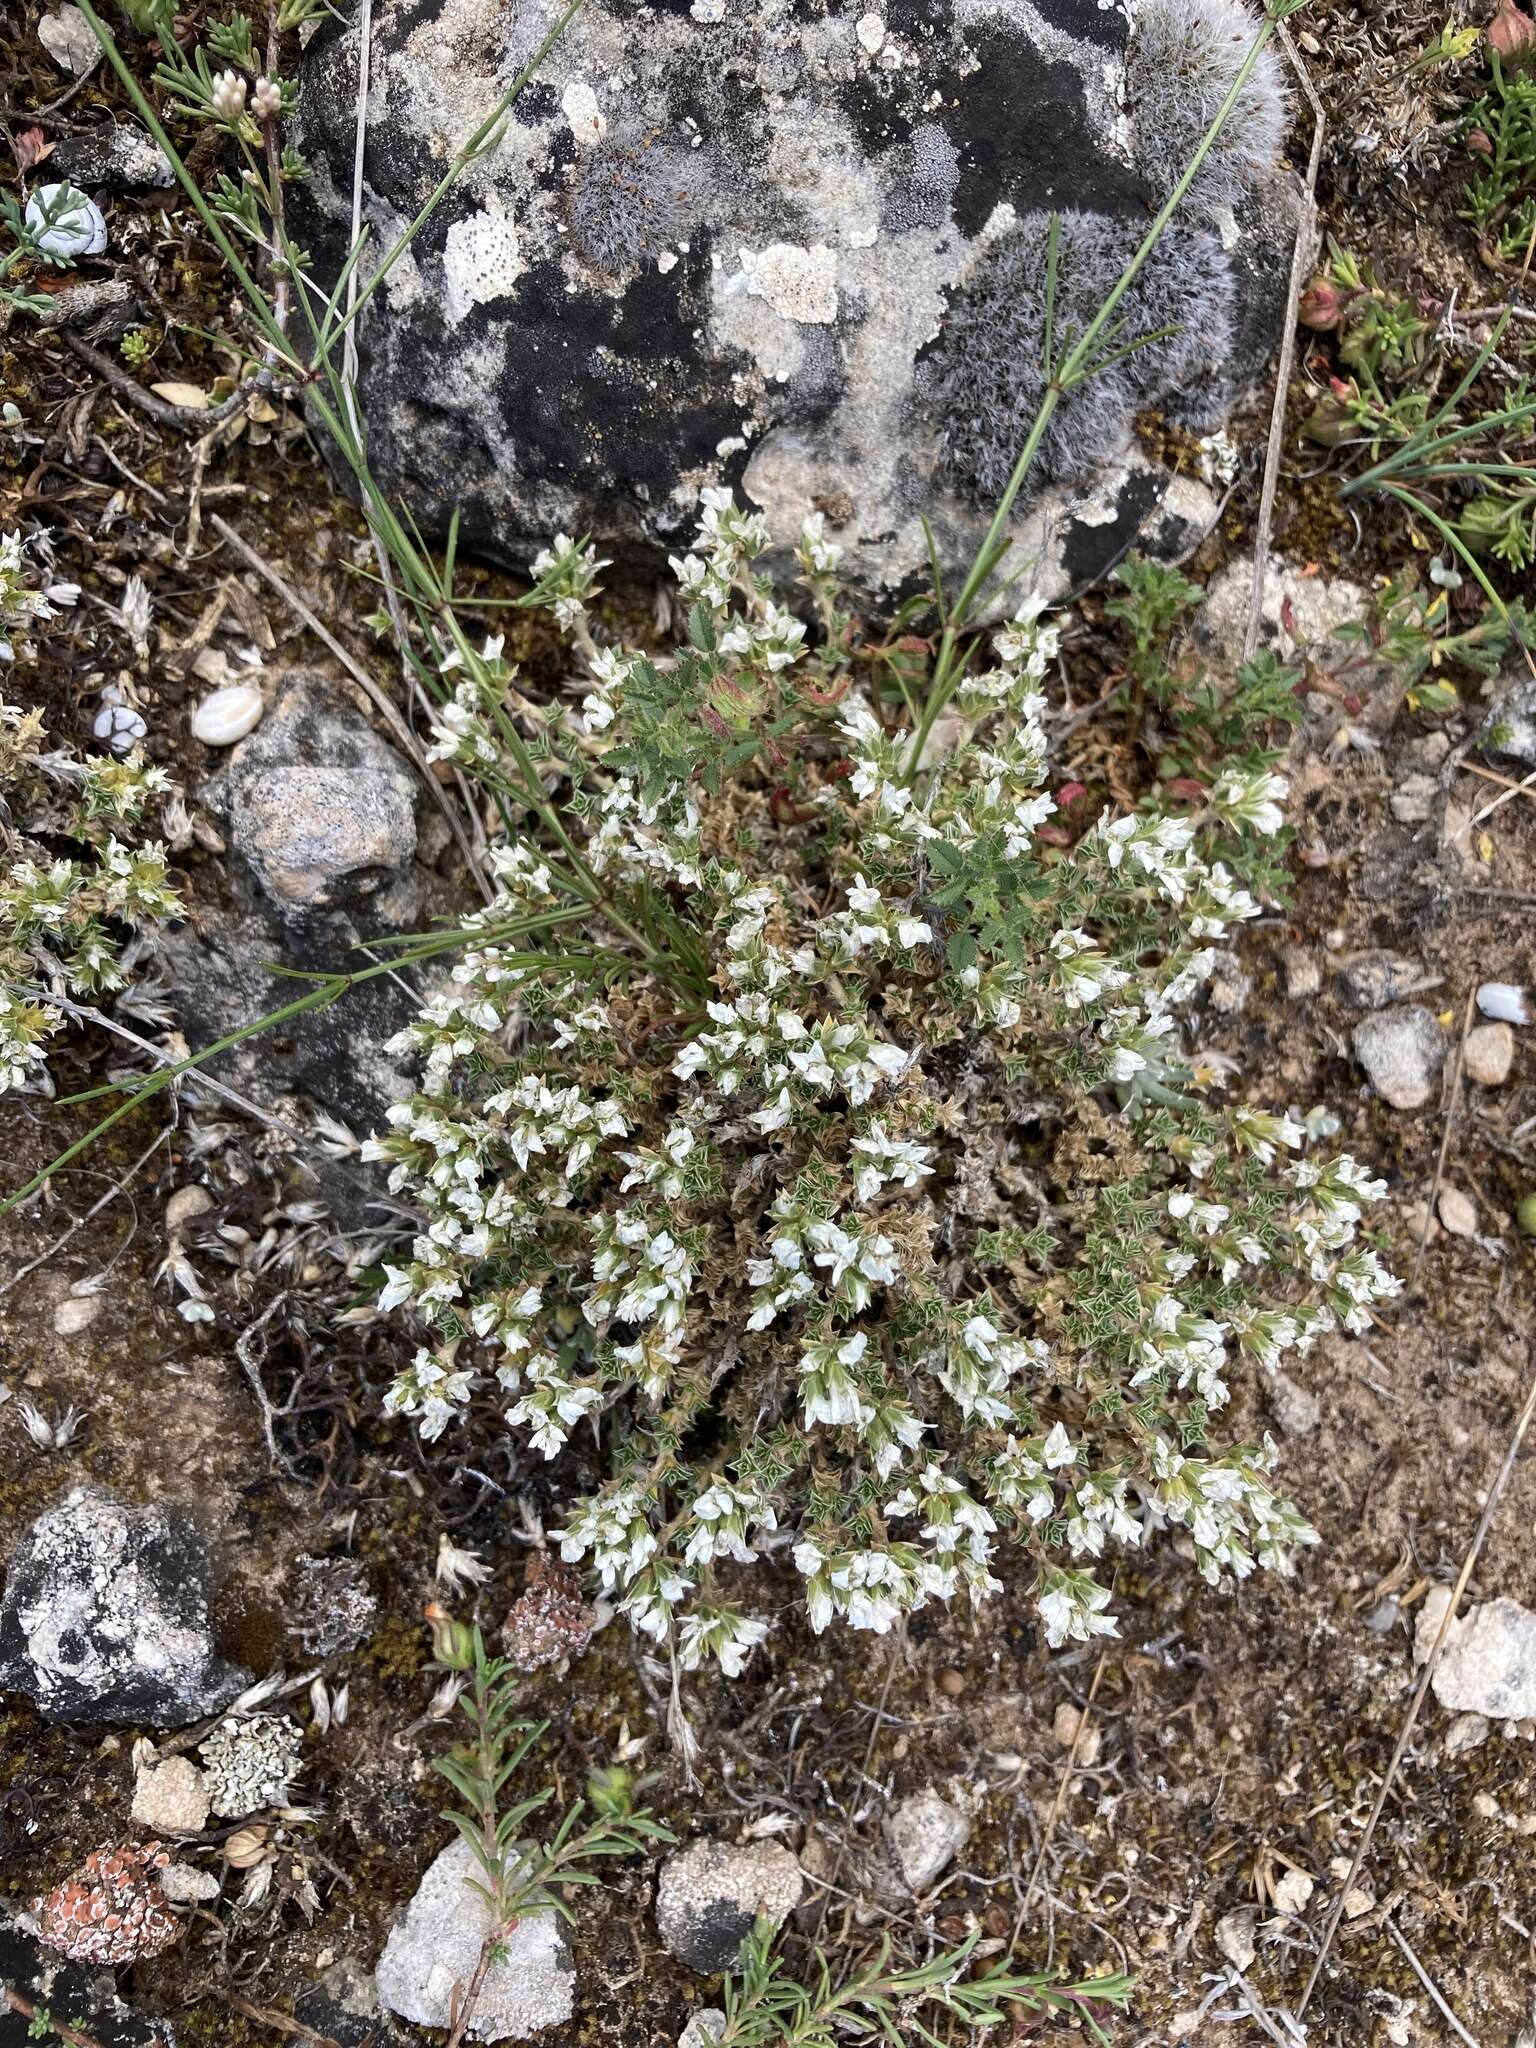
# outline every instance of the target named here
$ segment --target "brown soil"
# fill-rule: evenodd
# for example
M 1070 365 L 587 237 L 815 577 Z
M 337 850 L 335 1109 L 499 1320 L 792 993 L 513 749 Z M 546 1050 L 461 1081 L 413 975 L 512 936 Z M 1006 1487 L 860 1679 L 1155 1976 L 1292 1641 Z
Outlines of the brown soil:
M 975 1619 L 925 1610 L 897 1642 L 809 1636 L 783 1576 L 777 1628 L 743 1681 L 699 1685 L 686 1702 L 701 1748 L 694 1785 L 667 1744 L 658 1684 L 617 1625 L 565 1676 L 530 1682 L 526 1710 L 551 1726 L 517 1787 L 571 1797 L 626 1732 L 641 1739 L 650 1800 L 680 1835 L 776 1825 L 820 1882 L 787 1937 L 790 1954 L 853 1967 L 885 1932 L 914 1957 L 977 1929 L 1018 1968 L 1134 1971 L 1139 1985 L 1117 2042 L 1227 2048 L 1283 2039 L 1409 1707 L 1414 1619 L 1427 1590 L 1457 1574 L 1531 1380 L 1533 1265 L 1512 1213 L 1536 1184 L 1536 1056 L 1522 1038 L 1510 1084 L 1494 1091 L 1452 1085 L 1421 1115 L 1387 1111 L 1363 1088 L 1332 963 L 1380 946 L 1421 959 L 1453 1041 L 1478 981 L 1531 979 L 1536 817 L 1522 795 L 1483 821 L 1459 864 L 1437 829 L 1396 824 L 1387 800 L 1422 729 L 1402 715 L 1379 753 L 1300 761 L 1297 893 L 1244 947 L 1252 995 L 1207 1032 L 1262 1101 L 1336 1106 L 1351 1150 L 1392 1180 L 1391 1260 L 1409 1285 L 1367 1342 L 1323 1347 L 1297 1372 L 1322 1409 L 1318 1427 L 1288 1444 L 1288 1474 L 1323 1538 L 1295 1578 L 1214 1595 L 1170 1541 L 1119 1572 L 1120 1642 L 1047 1656 L 1021 1586 Z M 544 1472 L 519 1471 L 491 1444 L 430 1458 L 378 1405 L 403 1338 L 343 1314 L 368 1298 L 334 1218 L 294 1210 L 314 1195 L 280 1140 L 196 1096 L 140 1112 L 7 1225 L 0 1338 L 0 1551 L 71 1483 L 196 1503 L 221 1554 L 220 1646 L 258 1671 L 310 1669 L 284 1631 L 284 1576 L 298 1554 L 356 1554 L 379 1604 L 374 1634 L 324 1675 L 351 1685 L 348 1721 L 310 1742 L 302 1797 L 319 1815 L 295 1834 L 321 1898 L 312 1922 L 280 1890 L 255 1913 L 222 1898 L 174 1951 L 123 1982 L 141 2009 L 171 2016 L 186 2044 L 281 2041 L 281 2017 L 339 1959 L 370 1966 L 429 1857 L 447 1841 L 423 1608 L 440 1531 L 496 1565 L 477 1610 L 492 1627 L 520 1586 L 527 1528 L 558 1512 Z M 18 321 L 0 340 L 0 382 L 25 414 L 0 471 L 0 521 L 50 524 L 92 624 L 55 634 L 35 681 L 60 741 L 83 738 L 102 682 L 129 673 L 162 755 L 194 791 L 207 759 L 179 736 L 196 684 L 174 652 L 236 565 L 205 523 L 221 510 L 386 681 L 388 664 L 367 633 L 360 522 L 330 491 L 297 417 L 195 459 L 189 448 Z M 1437 2048 L 1455 2035 L 1407 1952 L 1479 2048 L 1529 2041 L 1536 1987 L 1536 1750 L 1528 1728 L 1448 1758 L 1449 1714 L 1427 1701 L 1306 2020 L 1311 2048 Z M 1455 216 L 1461 168 L 1449 129 L 1477 70 L 1404 75 L 1445 19 L 1421 0 L 1318 0 L 1295 25 L 1330 118 L 1321 189 L 1326 227 L 1413 290 L 1487 304 L 1496 293 Z M 0 1893 L 22 1903 L 128 1827 L 133 1731 L 50 1727 L 18 1700 L 0 1712 Z M 646 1866 L 575 1898 L 580 2013 L 548 2047 L 663 2048 L 706 1993 L 657 1947 Z M 191 329 L 219 327 L 228 294 L 181 208 L 125 200 L 116 260 L 135 263 L 156 306 L 154 377 L 207 382 L 230 365 Z M 1374 509 L 1362 534 L 1336 498 L 1337 464 L 1289 434 L 1275 534 L 1290 558 L 1367 580 L 1415 558 L 1403 521 Z M 899 1901 L 882 1883 L 876 1851 L 888 1801 L 955 1777 L 979 1799 L 971 1845 L 929 1899 Z M 1536 1600 L 1536 1473 L 1525 1455 L 1500 1501 L 1467 1596 Z M 185 1240 L 216 1310 L 213 1324 L 182 1323 L 163 1279 L 165 1196 L 194 1179 L 215 1196 Z M 7 1099 L 0 1145 L 15 1185 L 85 1127 L 85 1112 Z M 150 662 L 100 625 L 132 572 L 149 582 L 162 645 Z M 13 49 L 12 110 L 59 96 L 29 18 Z M 1252 463 L 1198 568 L 1210 573 L 1250 538 L 1259 482 Z M 1439 1184 L 1475 1198 L 1479 1237 L 1419 1236 L 1423 1206 Z M 40 1451 L 15 1417 L 20 1399 L 88 1415 L 75 1443 Z M 266 615 L 278 653 L 313 655 L 276 598 L 249 580 L 238 603 Z M 1228 1982 L 1218 1923 L 1255 1908 L 1257 1960 Z M 98 1318 L 76 1336 L 54 1334 L 72 1284 L 107 1272 Z M 1292 394 L 1293 429 L 1328 376 L 1328 350 L 1303 338 Z M 99 118 L 114 98 L 98 78 L 43 124 L 50 136 Z M 1317 999 L 1288 998 L 1280 954 L 1299 945 L 1324 967 Z M 111 1051 L 83 1046 L 56 1062 L 62 1092 L 99 1082 Z M 1071 1772 L 1053 1717 L 1093 1696 L 1092 1722 Z M 181 869 L 194 902 L 217 892 L 217 857 L 194 852 Z M 1301 1910 L 1281 1911 L 1274 1890 L 1290 1870 L 1317 1880 Z M 1464 770 L 1452 803 L 1481 805 L 1501 792 Z M 1273 1426 L 1262 1393 L 1247 1390 L 1252 1429 Z M 270 1308 L 243 1363 L 235 1342 Z M 1082 2039 L 1024 2026 L 1017 2041 Z

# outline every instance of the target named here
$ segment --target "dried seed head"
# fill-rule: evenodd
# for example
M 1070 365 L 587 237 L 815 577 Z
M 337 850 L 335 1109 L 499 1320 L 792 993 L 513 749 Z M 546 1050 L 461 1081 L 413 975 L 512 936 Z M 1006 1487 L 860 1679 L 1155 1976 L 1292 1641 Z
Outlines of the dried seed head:
M 252 1868 L 266 1859 L 269 1853 L 269 1832 L 264 1826 L 249 1826 L 236 1830 L 224 1844 L 224 1856 L 231 1866 L 238 1869 Z

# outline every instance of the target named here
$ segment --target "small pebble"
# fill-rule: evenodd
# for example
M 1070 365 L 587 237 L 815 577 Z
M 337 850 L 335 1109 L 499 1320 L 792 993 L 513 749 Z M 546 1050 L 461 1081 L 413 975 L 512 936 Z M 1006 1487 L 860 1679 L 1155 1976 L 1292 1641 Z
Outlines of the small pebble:
M 1290 1439 L 1309 1435 L 1321 1425 L 1322 1409 L 1317 1397 L 1287 1374 L 1277 1371 L 1270 1375 L 1268 1384 L 1269 1402 L 1282 1433 Z
M 82 1332 L 95 1321 L 100 1312 L 102 1304 L 99 1295 L 65 1299 L 54 1309 L 53 1324 L 56 1336 L 70 1336 Z
M 101 210 L 88 195 L 65 182 L 54 182 L 40 187 L 26 203 L 25 224 L 36 238 L 38 249 L 64 262 L 101 253 L 107 246 L 107 229 Z
M 248 735 L 260 721 L 265 707 L 261 691 L 251 683 L 236 683 L 217 690 L 201 701 L 194 711 L 191 723 L 192 736 L 205 745 L 217 747 L 230 746 Z
M 1307 1872 L 1297 1869 L 1287 1869 L 1275 1885 L 1273 1899 L 1277 1911 L 1295 1915 L 1304 1911 L 1315 1890 L 1315 1881 Z
M 108 743 L 114 753 L 126 756 L 147 734 L 147 725 L 138 710 L 119 702 L 105 702 L 93 719 L 92 730 L 95 737 Z
M 1289 948 L 1282 957 L 1286 996 L 1294 1001 L 1319 994 L 1322 984 L 1321 968 L 1313 955 L 1300 948 Z
M 177 1755 L 155 1765 L 142 1766 L 136 1777 L 131 1813 L 134 1821 L 148 1830 L 176 1834 L 197 1834 L 207 1822 L 210 1801 L 203 1771 L 189 1758 Z
M 167 1231 L 174 1233 L 183 1229 L 197 1217 L 208 1212 L 213 1206 L 212 1199 L 203 1187 L 193 1184 L 176 1190 L 167 1200 L 164 1215 Z
M 1512 1066 L 1515 1044 L 1513 1031 L 1507 1022 L 1495 1022 L 1474 1027 L 1468 1034 L 1465 1042 L 1464 1057 L 1466 1071 L 1472 1080 L 1486 1087 L 1500 1087 L 1508 1079 Z
M 1339 968 L 1337 978 L 1341 994 L 1358 1009 L 1379 1010 L 1433 984 L 1433 978 L 1425 976 L 1423 966 L 1417 959 L 1383 950 L 1354 955 Z
M 1536 1196 L 1528 1196 L 1523 1198 L 1517 1206 L 1516 1215 L 1517 1225 L 1525 1236 L 1536 1236 Z
M 1429 774 L 1414 774 L 1405 778 L 1389 799 L 1390 808 L 1395 819 L 1403 824 L 1418 825 L 1427 821 L 1437 793 L 1437 780 Z
M 1215 1931 L 1216 1944 L 1224 1958 L 1237 1970 L 1246 1971 L 1255 1960 L 1256 1950 L 1254 1936 L 1256 1914 L 1253 1908 L 1239 1908 L 1226 1914 L 1217 1924 Z
M 710 2007 L 697 2011 L 690 2019 L 677 2041 L 677 2048 L 714 2048 L 724 2034 L 728 2017 L 722 2009 Z
M 1368 1014 L 1352 1032 L 1352 1046 L 1376 1094 L 1396 1110 L 1420 1109 L 1429 1101 L 1446 1053 L 1445 1037 L 1434 1015 L 1421 1005 L 1406 1005 Z
M 1477 1233 L 1477 1211 L 1474 1203 L 1464 1192 L 1453 1187 L 1446 1187 L 1441 1190 L 1438 1201 L 1439 1218 L 1444 1228 L 1455 1237 L 1471 1237 Z
M 966 1680 L 964 1674 L 954 1669 L 946 1669 L 939 1674 L 937 1682 L 940 1690 L 949 1697 L 957 1698 L 963 1694 L 966 1688 Z
M 1070 1701 L 1063 1701 L 1057 1706 L 1053 1719 L 1053 1734 L 1057 1744 L 1065 1751 L 1070 1752 L 1077 1743 L 1076 1764 L 1087 1769 L 1097 1762 L 1101 1747 L 1101 1732 L 1097 1723 L 1093 1723 L 1081 1734 L 1083 1716 L 1078 1707 Z
M 220 1880 L 214 1873 L 188 1864 L 172 1863 L 158 1874 L 158 1881 L 165 1896 L 173 1902 L 186 1904 L 206 1902 L 218 1896 L 220 1889 Z
M 1510 1024 L 1523 1026 L 1530 1023 L 1531 1017 L 1525 990 L 1519 986 L 1497 982 L 1488 982 L 1479 986 L 1476 996 L 1477 1007 L 1484 1016 Z
M 1447 1732 L 1445 1740 L 1445 1753 L 1448 1758 L 1459 1755 L 1479 1746 L 1487 1739 L 1490 1729 L 1489 1721 L 1481 1713 L 1469 1711 L 1459 1714 Z

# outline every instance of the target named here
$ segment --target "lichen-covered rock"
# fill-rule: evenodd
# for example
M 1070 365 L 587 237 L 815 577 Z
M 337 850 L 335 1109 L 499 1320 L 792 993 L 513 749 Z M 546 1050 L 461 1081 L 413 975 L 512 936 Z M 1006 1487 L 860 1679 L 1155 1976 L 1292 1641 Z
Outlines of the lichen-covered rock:
M 50 1721 L 141 1723 L 158 1728 L 179 1727 L 217 1711 L 249 1682 L 249 1675 L 215 1655 L 208 1615 L 212 1573 L 207 1545 L 186 1513 L 164 1506 L 130 1507 L 103 1493 L 82 1488 L 32 1523 L 10 1561 L 0 1613 L 0 1690 L 25 1693 Z
M 173 169 L 164 152 L 136 124 L 108 122 L 97 128 L 56 140 L 50 153 L 49 170 L 83 188 L 106 186 L 117 188 L 170 187 L 175 181 Z
M 263 722 L 236 746 L 216 798 L 228 820 L 236 848 L 250 864 L 260 885 L 281 911 L 305 912 L 366 898 L 407 867 L 415 853 L 416 776 L 407 764 L 325 678 L 298 670 L 287 678 Z
M 1439 1703 L 1454 1711 L 1480 1714 L 1491 1720 L 1515 1721 L 1536 1717 L 1536 1613 L 1510 1598 L 1500 1597 L 1463 1612 L 1450 1624 L 1432 1682 Z M 1451 1589 L 1437 1585 L 1425 1598 L 1416 1628 L 1415 1661 L 1426 1662 L 1442 1625 Z
M 658 1933 L 668 1952 L 701 1974 L 717 1974 L 735 1968 L 743 1942 L 761 1916 L 779 1926 L 802 1897 L 804 1878 L 797 1858 L 779 1842 L 761 1840 L 740 1846 L 700 1839 L 671 1856 L 663 1867 L 657 1886 L 656 1915 Z
M 1080 335 L 1122 272 L 1230 84 L 1259 24 L 1244 0 L 898 0 L 840 12 L 809 0 L 672 0 L 654 7 L 588 0 L 517 102 L 496 146 L 479 157 L 387 277 L 362 329 L 363 389 L 374 473 L 431 523 L 458 509 L 465 543 L 522 561 L 555 530 L 590 534 L 608 550 L 676 545 L 705 482 L 728 481 L 763 511 L 781 548 L 818 507 L 845 548 L 844 573 L 876 604 L 926 574 L 925 515 L 951 572 L 973 556 L 1042 393 L 1051 215 L 1060 214 L 1053 315 L 1057 348 Z M 1278 67 L 1265 58 L 1179 215 L 1125 298 L 1117 344 L 1154 336 L 1061 404 L 1019 509 L 1017 566 L 1048 596 L 1103 570 L 1162 506 L 1170 539 L 1213 514 L 1215 499 L 1129 452 L 1134 413 L 1151 404 L 1198 431 L 1215 426 L 1265 362 L 1283 320 L 1298 201 L 1279 160 L 1288 109 Z M 550 28 L 550 11 L 530 0 L 379 0 L 373 15 L 366 206 L 378 250 L 389 246 Z M 293 201 L 322 276 L 335 272 L 348 244 L 357 62 L 356 27 L 326 26 L 309 44 L 301 80 L 301 144 L 314 179 Z
M 1446 1040 L 1433 1014 L 1420 1005 L 1405 1004 L 1367 1016 L 1352 1032 L 1352 1047 L 1376 1094 L 1394 1108 L 1405 1110 L 1423 1107 L 1428 1101 L 1445 1058 Z
M 466 1841 L 457 1840 L 434 1860 L 390 1935 L 374 1979 L 380 2004 L 418 2026 L 448 2027 L 452 2019 L 456 1993 L 461 1996 L 477 1967 L 492 1922 L 480 1867 Z M 558 1915 L 552 1910 L 525 1913 L 502 1942 L 500 1959 L 485 1973 L 466 2033 L 472 2041 L 521 2040 L 570 2018 L 574 2008 L 575 1967 Z

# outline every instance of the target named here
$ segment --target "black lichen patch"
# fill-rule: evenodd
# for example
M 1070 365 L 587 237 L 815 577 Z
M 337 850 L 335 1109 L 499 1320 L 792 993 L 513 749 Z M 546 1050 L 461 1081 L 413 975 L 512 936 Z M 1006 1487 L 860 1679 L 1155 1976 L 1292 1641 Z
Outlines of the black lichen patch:
M 1114 520 L 1100 524 L 1074 520 L 1065 533 L 1062 550 L 1062 563 L 1072 588 L 1077 591 L 1099 581 L 1124 557 L 1136 541 L 1144 523 L 1156 509 L 1163 495 L 1164 483 L 1155 473 L 1138 469 L 1129 476 L 1118 495 Z
M 1034 7 L 1044 21 L 1076 39 L 1115 53 L 1123 52 L 1130 37 L 1130 23 L 1124 10 L 1118 4 L 1104 4 L 1104 0 L 1033 0 Z
M 945 128 L 934 122 L 922 122 L 905 141 L 888 152 L 880 167 L 889 183 L 880 223 L 884 232 L 897 234 L 925 228 L 938 229 L 947 223 L 961 171 L 959 151 Z
M 945 104 L 939 116 L 960 154 L 960 174 L 954 196 L 954 216 L 963 233 L 974 235 L 1004 199 L 1020 213 L 1057 206 L 1124 217 L 1147 217 L 1147 193 L 1140 176 L 1107 150 L 1095 147 L 1081 73 L 1068 61 L 1048 59 L 1022 30 L 995 22 L 973 37 L 980 70 L 965 77 L 956 72 L 936 82 Z
M 731 378 L 744 359 L 720 354 L 701 361 L 696 336 L 707 306 L 711 262 L 706 234 L 665 274 L 650 264 L 635 271 L 621 296 L 569 291 L 558 261 L 544 258 L 520 282 L 514 313 L 505 301 L 473 308 L 449 337 L 439 322 L 421 322 L 423 352 L 461 355 L 478 340 L 495 342 L 494 417 L 504 424 L 505 445 L 488 445 L 484 412 L 466 408 L 461 392 L 421 383 L 407 407 L 383 412 L 370 442 L 374 470 L 430 523 L 442 526 L 457 508 L 466 546 L 524 555 L 548 534 L 517 529 L 490 483 L 510 460 L 530 501 L 545 489 L 579 489 L 599 509 L 599 524 L 619 548 L 640 523 L 662 520 L 679 476 L 692 468 L 732 475 L 716 446 L 740 433 L 743 415 Z
M 708 1901 L 689 1919 L 683 1940 L 683 1959 L 700 1974 L 717 1975 L 734 1969 L 738 1963 L 743 1942 L 753 1929 L 754 1917 L 729 1900 L 723 1898 Z

